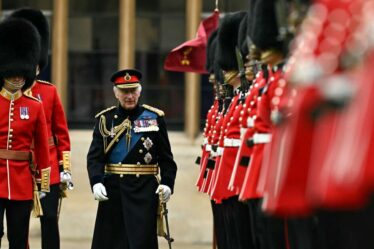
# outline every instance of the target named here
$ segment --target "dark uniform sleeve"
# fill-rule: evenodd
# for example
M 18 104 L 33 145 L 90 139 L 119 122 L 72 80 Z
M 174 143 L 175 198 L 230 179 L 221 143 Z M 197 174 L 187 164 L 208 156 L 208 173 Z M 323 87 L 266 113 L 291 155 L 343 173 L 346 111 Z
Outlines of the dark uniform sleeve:
M 171 151 L 171 148 L 167 132 L 166 125 L 165 121 L 164 121 L 163 117 L 158 117 L 158 122 L 159 128 L 158 135 L 157 148 L 156 146 L 157 151 L 157 155 L 158 161 L 157 159 L 161 172 L 161 184 L 168 185 L 173 193 L 174 191 L 174 184 L 177 170 L 177 166 L 173 158 L 173 155 Z
M 103 138 L 99 130 L 99 123 L 100 117 L 97 117 L 93 133 L 93 137 L 87 156 L 87 167 L 91 188 L 97 183 L 102 182 L 104 174 L 105 162 L 105 156 L 104 149 Z

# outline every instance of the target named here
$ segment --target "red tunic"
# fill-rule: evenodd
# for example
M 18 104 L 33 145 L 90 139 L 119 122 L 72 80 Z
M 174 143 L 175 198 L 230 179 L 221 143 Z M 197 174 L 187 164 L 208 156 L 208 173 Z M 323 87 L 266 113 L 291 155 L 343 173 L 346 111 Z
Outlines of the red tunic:
M 35 147 L 34 151 L 37 164 L 36 168 L 39 173 L 44 169 L 49 169 L 49 154 L 48 145 L 47 126 L 43 109 L 42 104 L 35 99 L 22 95 L 21 91 L 17 92 L 13 101 L 7 91 L 3 88 L 0 94 L 0 149 L 29 152 L 33 141 L 35 141 Z M 33 197 L 33 181 L 29 161 L 12 160 L 0 159 L 0 198 L 4 198 L 12 200 L 31 200 Z
M 209 110 L 207 114 L 206 123 L 203 136 L 204 140 L 202 147 L 202 152 L 200 164 L 200 170 L 197 182 L 196 183 L 196 187 L 197 185 L 199 191 L 201 190 L 203 183 L 204 177 L 206 170 L 206 163 L 207 159 L 209 156 L 209 151 L 206 150 L 207 145 L 209 144 L 208 141 L 209 141 L 212 134 L 217 113 L 218 113 L 218 109 L 219 105 L 218 99 L 215 99 L 214 103 L 213 104 Z
M 239 163 L 244 163 L 245 159 L 246 158 L 250 159 L 252 152 L 252 147 L 247 146 L 246 141 L 252 137 L 254 132 L 254 126 L 248 127 L 248 119 L 254 119 L 256 114 L 256 108 L 257 98 L 259 94 L 260 90 L 265 84 L 266 82 L 263 76 L 262 72 L 257 74 L 256 78 L 251 86 L 245 101 L 241 115 L 239 119 L 241 128 L 241 138 L 242 142 L 239 148 L 235 161 L 233 173 L 232 173 L 229 186 L 233 189 L 235 189 L 236 194 L 240 194 L 245 177 L 246 172 L 248 168 L 248 164 L 246 165 L 242 165 Z
M 239 108 L 237 104 L 238 103 L 239 95 L 235 95 L 232 99 L 231 103 L 227 112 L 224 117 L 221 129 L 220 137 L 218 142 L 218 146 L 224 149 L 220 160 L 218 165 L 216 162 L 216 165 L 211 185 L 210 194 L 211 198 L 218 201 L 228 198 L 236 194 L 229 190 L 228 187 L 229 180 L 236 155 L 237 149 L 239 148 L 230 148 L 226 149 L 224 146 L 224 139 L 228 130 L 228 126 L 233 119 L 232 118 L 235 110 Z M 234 155 L 233 157 L 230 155 Z
M 213 146 L 219 145 L 218 144 L 220 133 L 223 120 L 223 114 L 222 112 L 218 112 L 213 124 L 212 131 L 211 129 L 212 135 L 208 138 L 208 143 Z M 209 193 L 211 182 L 212 176 L 215 169 L 210 169 L 208 168 L 205 175 L 202 186 L 202 190 L 201 191 L 205 193 Z M 208 158 L 207 156 L 204 163 L 206 168 L 207 161 L 210 160 L 208 159 L 217 161 L 218 156 L 217 158 L 216 156 L 212 154 L 214 152 L 210 150 Z
M 272 105 L 271 100 L 275 90 L 277 86 L 277 83 L 282 74 L 282 70 L 278 70 L 273 74 L 270 75 L 269 81 L 264 89 L 265 92 L 258 98 L 257 107 L 257 111 L 256 118 L 254 124 L 254 137 L 257 134 L 264 135 L 268 136 L 271 132 L 271 127 L 272 125 L 270 116 Z M 266 143 L 258 143 L 254 141 L 253 151 L 249 165 L 246 173 L 245 180 L 245 186 L 243 186 L 240 198 L 245 199 L 257 198 L 262 197 L 262 193 L 259 193 L 257 189 L 263 160 L 263 154 L 264 148 Z
M 357 17 L 352 18 L 351 13 L 357 13 L 360 0 L 354 1 L 343 1 L 321 0 L 314 6 L 314 10 L 306 19 L 299 36 L 295 42 L 297 48 L 294 52 L 293 65 L 290 71 L 290 80 L 298 85 L 298 94 L 295 100 L 295 104 L 292 109 L 292 117 L 285 128 L 284 132 L 289 134 L 285 138 L 287 146 L 284 150 L 280 165 L 283 169 L 279 171 L 273 190 L 273 195 L 265 196 L 264 201 L 264 209 L 279 215 L 307 215 L 314 209 L 308 194 L 309 189 L 308 185 L 313 189 L 329 185 L 323 182 L 325 174 L 321 170 L 321 166 L 326 158 L 326 151 L 330 147 L 335 129 L 335 117 L 327 116 L 322 119 L 313 117 L 313 113 L 325 101 L 320 90 L 326 86 L 326 79 L 340 72 L 339 64 L 346 58 L 341 57 L 351 45 L 355 38 L 349 36 L 357 22 Z M 314 171 L 319 173 L 312 177 L 308 174 Z M 344 14 L 335 19 L 337 12 Z
M 60 182 L 60 173 L 59 164 L 62 164 L 63 157 L 63 153 L 70 153 L 70 141 L 65 113 L 60 99 L 55 86 L 48 82 L 42 81 L 36 81 L 31 90 L 32 96 L 39 99 L 42 102 L 46 119 L 49 142 L 50 159 L 51 171 L 51 184 L 56 184 Z

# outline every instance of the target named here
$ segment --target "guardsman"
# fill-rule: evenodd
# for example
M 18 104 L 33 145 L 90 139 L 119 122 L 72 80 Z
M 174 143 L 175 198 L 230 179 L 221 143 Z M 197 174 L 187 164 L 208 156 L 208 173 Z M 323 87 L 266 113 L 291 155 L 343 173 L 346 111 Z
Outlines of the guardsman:
M 93 249 L 127 248 L 134 249 L 154 249 L 158 248 L 156 229 L 156 218 L 158 206 L 159 194 L 162 202 L 167 202 L 173 191 L 177 168 L 173 158 L 164 119 L 164 112 L 151 106 L 137 104 L 141 93 L 141 72 L 133 69 L 117 71 L 111 77 L 114 93 L 119 102 L 118 106 L 114 106 L 103 111 L 96 115 L 96 121 L 92 140 L 87 157 L 87 166 L 90 182 L 95 199 L 99 201 L 92 245 Z M 157 176 L 159 172 L 161 177 L 159 182 Z
M 239 139 L 240 135 L 239 118 L 244 100 L 244 91 L 248 86 L 248 81 L 242 82 L 238 76 L 238 61 L 235 54 L 236 49 L 240 24 L 247 14 L 245 11 L 227 14 L 221 22 L 218 34 L 218 54 L 217 61 L 219 66 L 223 73 L 225 84 L 227 88 L 227 96 L 230 97 L 227 107 L 227 111 L 223 118 L 217 149 L 219 159 L 216 163 L 210 191 L 211 198 L 218 204 L 222 206 L 224 217 L 224 222 L 229 248 L 250 248 L 253 246 L 251 238 L 248 234 L 250 234 L 250 225 L 248 209 L 245 204 L 239 201 L 237 196 L 234 191 L 228 189 L 236 155 L 240 143 Z M 243 88 L 243 94 L 239 92 Z
M 49 154 L 47 128 L 43 107 L 37 99 L 30 96 L 24 95 L 22 91 L 30 87 L 35 79 L 40 53 L 40 37 L 35 27 L 28 21 L 10 18 L 0 23 L 0 82 L 1 86 L 0 97 L 0 113 L 1 117 L 0 130 L 0 209 L 5 210 L 7 223 L 7 234 L 10 248 L 23 249 L 28 247 L 28 239 L 30 212 L 33 205 L 35 215 L 41 215 L 38 189 L 36 185 L 37 178 L 41 181 L 40 189 L 44 194 L 49 192 L 50 180 Z M 32 158 L 31 148 L 34 140 L 35 147 L 33 151 L 36 157 L 36 164 L 31 164 Z
M 62 188 L 66 188 L 67 185 L 71 186 L 70 147 L 70 141 L 65 113 L 55 86 L 46 81 L 36 80 L 30 88 L 25 93 L 37 98 L 43 105 L 47 123 L 50 158 L 51 174 L 50 185 L 50 192 L 46 197 L 41 200 L 44 215 L 40 217 L 41 227 L 42 249 L 56 249 L 60 248 L 60 242 L 58 224 L 58 207 L 61 196 L 60 183 Z M 11 14 L 10 18 L 22 18 L 31 22 L 37 29 L 41 38 L 41 52 L 38 67 L 40 72 L 47 66 L 48 62 L 49 39 L 50 35 L 48 21 L 40 10 L 30 9 L 26 8 L 17 10 Z
M 218 42 L 217 47 L 218 51 L 217 60 L 219 66 L 223 72 L 224 79 L 227 95 L 227 106 L 222 125 L 218 143 L 218 156 L 221 158 L 219 164 L 216 164 L 215 175 L 210 195 L 215 200 L 219 202 L 235 195 L 234 192 L 229 190 L 228 187 L 229 179 L 231 174 L 233 157 L 235 158 L 238 147 L 232 146 L 228 146 L 229 141 L 226 139 L 226 135 L 234 118 L 235 111 L 243 106 L 239 102 L 239 94 L 240 80 L 238 76 L 238 67 L 235 55 L 235 48 L 237 44 L 238 32 L 240 23 L 246 14 L 245 12 L 229 13 L 221 22 L 217 38 Z M 227 146 L 225 146 L 225 138 L 226 142 Z M 238 128 L 238 125 L 233 126 Z
M 213 103 L 207 114 L 206 122 L 203 135 L 202 154 L 197 160 L 197 162 L 200 166 L 200 171 L 196 185 L 201 192 L 203 185 L 204 179 L 207 174 L 207 162 L 211 149 L 211 144 L 209 143 L 211 138 L 216 116 L 218 112 L 220 101 L 218 88 L 214 73 L 214 57 L 216 46 L 216 39 L 218 31 L 216 29 L 211 35 L 208 40 L 206 58 L 207 56 L 206 64 L 206 68 L 209 73 L 209 81 L 212 85 L 215 93 L 215 98 Z
M 242 102 L 242 108 L 238 114 L 239 127 L 238 127 L 230 132 L 232 135 L 232 131 L 236 132 L 235 136 L 239 136 L 239 148 L 236 156 L 233 170 L 230 178 L 229 189 L 233 189 L 237 195 L 239 195 L 247 168 L 250 160 L 249 156 L 243 156 L 244 148 L 248 148 L 245 142 L 243 147 L 243 139 L 247 126 L 247 118 L 249 113 L 254 110 L 253 105 L 256 99 L 253 94 L 258 87 L 258 84 L 254 80 L 254 71 L 251 64 L 250 68 L 248 58 L 251 41 L 249 36 L 252 25 L 253 17 L 254 2 L 250 2 L 250 7 L 246 16 L 241 22 L 239 29 L 238 44 L 238 48 L 240 48 L 236 53 L 237 59 L 241 65 L 239 69 L 240 72 L 241 82 L 247 83 L 247 86 L 241 89 L 241 95 L 240 102 Z M 239 130 L 235 129 L 239 128 Z
M 261 210 L 262 194 L 257 192 L 257 185 L 259 178 L 263 157 L 263 150 L 265 146 L 271 140 L 270 129 L 271 124 L 269 111 L 268 107 L 269 103 L 269 99 L 266 95 L 276 76 L 281 73 L 281 68 L 273 72 L 272 66 L 281 62 L 284 58 L 282 52 L 282 45 L 278 40 L 278 30 L 275 12 L 275 1 L 271 0 L 256 0 L 255 5 L 251 38 L 257 50 L 261 55 L 262 73 L 257 76 L 264 76 L 266 85 L 259 90 L 255 106 L 256 114 L 251 117 L 249 125 L 254 129 L 246 131 L 254 133 L 248 144 L 249 146 L 253 146 L 252 154 L 250 154 L 250 160 L 242 188 L 241 193 L 242 199 L 245 195 L 248 199 L 249 210 L 251 214 L 253 235 L 256 248 L 287 248 L 285 232 L 286 223 L 284 219 L 280 219 L 266 215 Z

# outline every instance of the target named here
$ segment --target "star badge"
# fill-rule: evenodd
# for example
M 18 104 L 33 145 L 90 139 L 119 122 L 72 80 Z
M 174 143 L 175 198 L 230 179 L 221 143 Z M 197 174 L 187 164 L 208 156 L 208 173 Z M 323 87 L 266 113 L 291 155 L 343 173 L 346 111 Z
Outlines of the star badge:
M 152 141 L 148 136 L 143 143 L 143 146 L 148 150 L 153 146 L 153 142 Z

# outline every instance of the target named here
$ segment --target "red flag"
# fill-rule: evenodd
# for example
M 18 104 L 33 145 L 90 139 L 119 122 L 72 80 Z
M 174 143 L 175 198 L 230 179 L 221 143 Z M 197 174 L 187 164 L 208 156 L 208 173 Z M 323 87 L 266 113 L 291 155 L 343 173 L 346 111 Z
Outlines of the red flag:
M 217 29 L 218 25 L 219 17 L 219 13 L 216 9 L 212 15 L 207 18 L 201 22 L 198 28 L 196 38 L 185 42 L 172 50 L 168 55 L 165 60 L 164 65 L 165 70 L 181 72 L 207 73 L 205 68 L 206 58 L 206 47 L 208 39 L 212 32 Z

